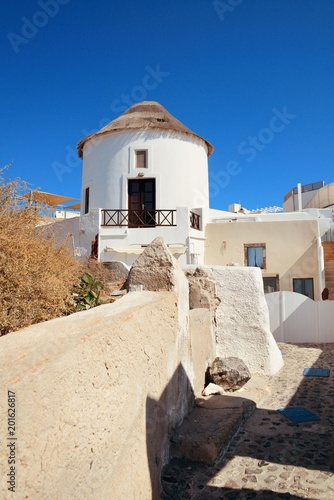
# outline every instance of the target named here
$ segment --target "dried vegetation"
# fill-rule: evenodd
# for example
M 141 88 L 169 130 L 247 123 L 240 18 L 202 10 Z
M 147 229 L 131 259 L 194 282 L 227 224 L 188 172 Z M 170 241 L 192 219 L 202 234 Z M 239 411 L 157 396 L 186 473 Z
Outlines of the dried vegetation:
M 80 264 L 74 259 L 68 246 L 57 246 L 50 232 L 44 231 L 45 221 L 36 208 L 20 201 L 20 196 L 25 189 L 24 183 L 18 180 L 5 183 L 2 170 L 0 170 L 0 336 L 27 326 L 44 321 L 79 310 L 73 306 L 73 292 L 80 281 L 80 277 L 86 272 L 97 274 L 97 278 L 102 282 L 102 289 L 108 277 L 102 265 L 92 263 Z

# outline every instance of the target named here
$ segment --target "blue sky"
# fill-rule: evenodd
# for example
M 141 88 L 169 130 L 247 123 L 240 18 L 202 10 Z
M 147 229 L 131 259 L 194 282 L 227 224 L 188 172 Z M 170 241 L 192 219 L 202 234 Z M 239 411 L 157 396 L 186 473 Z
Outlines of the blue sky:
M 238 202 L 250 209 L 273 205 L 282 206 L 284 195 L 299 182 L 303 184 L 323 180 L 327 184 L 334 181 L 334 0 L 183 0 L 175 1 L 67 0 L 15 0 L 3 3 L 0 24 L 1 48 L 1 109 L 0 166 L 12 162 L 6 176 L 10 178 L 19 177 L 41 190 L 80 198 L 81 162 L 76 155 L 76 146 L 79 140 L 114 119 L 130 105 L 143 100 L 157 101 L 193 131 L 211 142 L 215 149 L 209 161 L 211 207 L 226 210 L 229 203 Z

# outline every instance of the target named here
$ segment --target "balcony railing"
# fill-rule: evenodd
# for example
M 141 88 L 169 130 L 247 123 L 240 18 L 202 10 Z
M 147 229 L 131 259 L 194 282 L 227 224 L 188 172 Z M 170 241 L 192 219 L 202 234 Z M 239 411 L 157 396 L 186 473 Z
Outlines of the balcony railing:
M 176 226 L 176 210 L 126 210 L 102 209 L 102 218 L 101 225 L 105 227 L 114 227 L 112 226 L 135 228 L 143 228 L 167 226 Z
M 200 215 L 191 211 L 190 212 L 190 227 L 197 230 L 200 230 Z

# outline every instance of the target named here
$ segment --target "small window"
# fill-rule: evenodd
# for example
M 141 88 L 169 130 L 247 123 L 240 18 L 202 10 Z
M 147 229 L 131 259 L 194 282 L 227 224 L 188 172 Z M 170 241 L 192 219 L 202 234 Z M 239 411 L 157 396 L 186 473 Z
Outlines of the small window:
M 265 276 L 267 277 L 263 277 L 264 294 L 265 293 L 270 293 L 274 292 L 279 291 L 279 276 L 275 276 L 271 277 Z
M 85 201 L 84 205 L 85 209 L 84 213 L 87 214 L 89 211 L 89 188 L 88 186 L 85 190 Z
M 294 278 L 293 281 L 293 290 L 294 292 L 302 294 L 314 300 L 314 293 L 313 278 Z
M 266 248 L 265 244 L 248 244 L 244 246 L 244 258 L 245 266 L 253 267 L 257 267 L 261 269 L 266 269 L 266 257 L 265 253 Z
M 136 151 L 135 152 L 135 168 L 147 168 L 147 150 L 138 150 Z

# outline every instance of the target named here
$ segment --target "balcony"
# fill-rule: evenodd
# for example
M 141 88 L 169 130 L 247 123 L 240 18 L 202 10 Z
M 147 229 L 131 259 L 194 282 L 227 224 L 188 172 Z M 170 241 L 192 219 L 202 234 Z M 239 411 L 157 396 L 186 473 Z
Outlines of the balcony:
M 168 226 L 176 226 L 176 210 L 125 210 L 101 209 L 102 215 L 101 227 L 115 227 L 144 228 Z
M 156 227 L 164 227 L 168 226 L 173 227 L 177 226 L 176 217 L 177 210 L 173 209 L 169 210 L 168 209 L 160 210 L 137 210 L 101 209 L 101 226 L 106 228 L 111 227 L 145 228 Z M 194 212 L 190 211 L 189 216 L 190 220 L 189 223 L 191 228 L 198 230 L 200 230 L 200 215 Z

